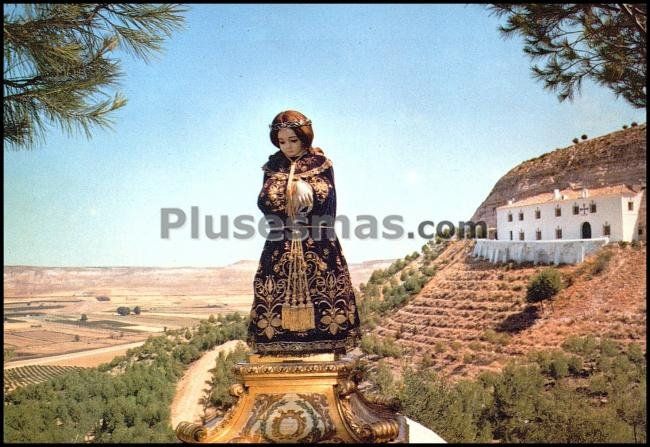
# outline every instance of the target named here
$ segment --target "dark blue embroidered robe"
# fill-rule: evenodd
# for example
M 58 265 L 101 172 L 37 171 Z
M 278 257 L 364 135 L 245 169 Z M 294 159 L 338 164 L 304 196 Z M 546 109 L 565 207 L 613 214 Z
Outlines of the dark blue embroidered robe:
M 323 155 L 310 151 L 296 161 L 295 176 L 309 183 L 313 190 L 313 209 L 304 216 L 309 226 L 301 228 L 306 236 L 302 241 L 302 248 L 307 266 L 307 282 L 311 299 L 314 306 L 315 328 L 300 332 L 287 330 L 282 325 L 282 305 L 285 301 L 288 279 L 288 264 L 291 241 L 290 230 L 275 230 L 270 233 L 264 246 L 254 280 L 254 295 L 247 340 L 255 353 L 272 355 L 283 354 L 304 354 L 328 352 L 343 353 L 355 346 L 359 337 L 359 318 L 347 264 L 333 229 L 315 230 L 312 226 L 317 215 L 332 221 L 325 226 L 331 226 L 336 214 L 336 196 L 332 163 Z M 263 186 L 258 199 L 258 206 L 267 219 L 276 219 L 287 225 L 286 199 L 285 194 L 291 161 L 280 151 L 276 151 L 262 168 L 264 172 Z

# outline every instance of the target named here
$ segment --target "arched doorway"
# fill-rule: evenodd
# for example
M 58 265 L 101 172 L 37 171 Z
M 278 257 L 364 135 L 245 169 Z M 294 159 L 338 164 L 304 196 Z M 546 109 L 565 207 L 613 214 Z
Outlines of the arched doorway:
M 584 222 L 582 225 L 581 233 L 582 237 L 582 239 L 590 239 L 591 237 L 591 227 L 589 222 Z

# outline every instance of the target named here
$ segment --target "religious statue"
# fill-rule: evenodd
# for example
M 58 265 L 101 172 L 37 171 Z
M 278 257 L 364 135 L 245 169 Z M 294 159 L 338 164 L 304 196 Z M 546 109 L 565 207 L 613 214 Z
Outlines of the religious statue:
M 264 246 L 254 280 L 254 296 L 246 338 L 253 352 L 246 362 L 239 363 L 232 369 L 239 382 L 231 385 L 230 393 L 239 399 L 222 418 L 204 425 L 183 421 L 176 428 L 177 437 L 186 443 L 379 443 L 408 441 L 408 426 L 393 401 L 367 399 L 356 389 L 359 381 L 352 359 L 341 356 L 358 343 L 360 322 L 347 264 L 333 228 L 336 211 L 336 196 L 332 164 L 321 149 L 312 147 L 313 132 L 310 120 L 298 111 L 285 111 L 276 116 L 270 126 L 270 140 L 278 149 L 263 167 L 264 177 L 258 203 L 271 228 Z
M 270 124 L 270 140 L 279 150 L 272 154 L 263 168 L 264 178 L 257 204 L 271 225 L 271 230 L 265 243 L 254 279 L 254 297 L 248 331 L 248 342 L 254 352 L 261 355 L 295 355 L 321 353 L 343 354 L 355 346 L 359 336 L 359 318 L 347 264 L 333 229 L 333 223 L 336 216 L 336 194 L 332 162 L 326 157 L 321 149 L 312 147 L 313 133 L 311 121 L 300 112 L 290 110 L 279 113 Z

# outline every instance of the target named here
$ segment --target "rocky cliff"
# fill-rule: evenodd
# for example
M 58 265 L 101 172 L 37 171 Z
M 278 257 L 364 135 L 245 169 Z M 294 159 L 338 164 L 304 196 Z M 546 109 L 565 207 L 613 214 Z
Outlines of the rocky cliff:
M 496 227 L 496 207 L 505 205 L 509 199 L 520 200 L 540 193 L 551 192 L 556 188 L 565 189 L 593 188 L 625 183 L 637 191 L 646 186 L 646 124 L 644 124 L 583 141 L 568 147 L 558 149 L 521 163 L 499 179 L 487 197 L 471 217 L 472 222 L 486 221 L 488 227 Z M 646 201 L 644 193 L 639 213 L 639 224 L 645 226 Z

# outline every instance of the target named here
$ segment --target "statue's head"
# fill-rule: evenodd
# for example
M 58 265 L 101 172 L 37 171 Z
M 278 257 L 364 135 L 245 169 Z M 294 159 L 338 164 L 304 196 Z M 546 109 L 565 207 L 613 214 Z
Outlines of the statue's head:
M 302 149 L 307 149 L 311 148 L 312 143 L 314 136 L 310 120 L 300 112 L 291 110 L 287 110 L 277 114 L 270 125 L 270 139 L 273 145 L 281 149 L 280 140 L 287 141 L 297 138 L 299 140 Z

